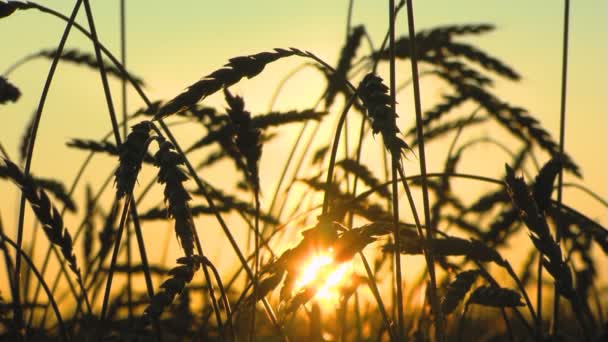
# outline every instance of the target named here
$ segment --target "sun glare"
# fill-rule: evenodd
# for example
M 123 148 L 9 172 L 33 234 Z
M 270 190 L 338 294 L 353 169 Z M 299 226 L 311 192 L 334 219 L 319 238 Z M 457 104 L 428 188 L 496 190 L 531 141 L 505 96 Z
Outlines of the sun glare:
M 347 262 L 339 264 L 335 264 L 333 258 L 331 249 L 329 252 L 322 252 L 318 254 L 314 254 L 303 269 L 300 277 L 296 282 L 295 289 L 298 290 L 307 286 L 314 286 L 317 290 L 315 297 L 318 300 L 329 303 L 338 303 L 340 295 L 340 288 L 344 287 L 348 281 L 352 272 L 352 262 Z

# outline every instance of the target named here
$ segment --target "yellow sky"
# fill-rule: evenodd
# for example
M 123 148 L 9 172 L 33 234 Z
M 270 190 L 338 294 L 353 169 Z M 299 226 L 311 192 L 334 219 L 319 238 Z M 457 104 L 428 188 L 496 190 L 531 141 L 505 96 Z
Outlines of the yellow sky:
M 336 62 L 345 34 L 347 1 L 308 0 L 206 1 L 128 1 L 128 67 L 148 83 L 146 90 L 151 99 L 170 99 L 187 86 L 225 63 L 231 57 L 292 46 L 312 51 L 332 64 Z M 527 107 L 556 139 L 559 127 L 559 108 L 563 6 L 561 1 L 472 1 L 427 0 L 415 2 L 417 29 L 448 24 L 493 22 L 498 30 L 488 35 L 465 39 L 512 65 L 523 77 L 519 83 L 498 82 L 494 92 L 511 103 Z M 608 197 L 607 78 L 608 7 L 605 1 L 573 2 L 571 12 L 571 46 L 567 106 L 566 148 L 581 166 L 585 177 L 584 184 L 604 197 Z M 65 143 L 70 137 L 97 138 L 109 132 L 110 125 L 98 74 L 74 66 L 60 65 L 51 90 L 42 120 L 32 169 L 35 174 L 71 181 L 84 157 L 83 153 L 66 148 Z M 64 23 L 33 10 L 15 14 L 0 21 L 0 72 L 22 57 L 37 50 L 57 46 Z M 15 71 L 10 78 L 24 93 L 19 103 L 0 106 L 0 141 L 15 158 L 23 130 L 36 106 L 49 65 L 49 61 L 37 60 Z M 283 75 L 303 61 L 291 59 L 269 67 L 262 75 L 234 87 L 237 93 L 245 97 L 249 109 L 255 114 L 265 111 L 276 84 Z M 323 83 L 313 71 L 301 75 L 289 83 L 277 106 L 282 109 L 309 108 L 322 90 Z M 377 47 L 386 29 L 387 6 L 381 0 L 355 1 L 353 25 L 364 23 Z M 279 142 L 265 149 L 262 165 L 262 181 L 268 195 L 263 200 L 268 202 L 288 148 L 296 130 L 283 131 Z M 118 1 L 96 1 L 93 5 L 100 38 L 115 54 L 119 56 Z M 469 153 L 471 158 L 480 162 L 465 164 L 465 170 L 499 177 L 506 159 L 490 147 L 480 147 Z M 608 223 L 607 210 L 577 190 L 566 190 L 564 200 L 604 224 Z M 1 183 L 0 213 L 9 232 L 15 223 L 17 194 L 12 185 Z M 97 185 L 113 167 L 115 160 L 100 158 L 85 176 L 85 180 Z M 414 122 L 410 88 L 399 97 L 402 125 Z M 431 83 L 423 82 L 423 108 L 429 108 L 440 91 Z M 91 44 L 78 33 L 73 31 L 67 46 L 92 51 Z M 204 176 L 221 183 L 232 164 L 225 163 Z M 68 14 L 74 1 L 62 0 L 43 3 Z M 201 220 L 214 239 L 223 239 L 213 220 Z M 131 111 L 144 105 L 134 92 L 130 92 L 128 100 Z M 409 78 L 409 63 L 398 63 L 400 81 Z M 429 152 L 430 170 L 436 171 L 443 161 Z M 193 129 L 182 129 L 179 136 L 186 141 L 192 141 Z M 400 16 L 396 27 L 400 35 L 406 32 L 405 17 Z M 213 243 L 209 251 L 214 257 L 226 252 Z M 208 101 L 223 108 L 222 96 L 213 96 Z M 120 85 L 113 80 L 112 93 L 118 98 Z M 492 135 L 494 131 L 486 129 L 477 133 Z M 378 149 L 370 148 L 369 162 Z M 82 12 L 78 22 L 87 24 Z

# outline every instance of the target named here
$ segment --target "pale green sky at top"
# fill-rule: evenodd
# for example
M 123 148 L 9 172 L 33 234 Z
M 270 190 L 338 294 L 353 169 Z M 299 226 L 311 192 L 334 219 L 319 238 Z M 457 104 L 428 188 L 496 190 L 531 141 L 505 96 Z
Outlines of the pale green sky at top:
M 275 47 L 296 47 L 309 50 L 333 64 L 338 57 L 345 33 L 347 1 L 324 0 L 188 1 L 134 1 L 127 1 L 128 67 L 147 81 L 147 91 L 151 99 L 169 99 L 187 86 L 225 63 L 231 57 L 265 51 Z M 505 100 L 528 108 L 557 139 L 558 128 L 563 10 L 563 1 L 545 1 L 420 0 L 415 2 L 416 26 L 418 30 L 438 25 L 470 23 L 495 23 L 498 30 L 485 36 L 464 38 L 510 64 L 524 76 L 520 83 L 498 82 L 495 89 Z M 608 194 L 607 102 L 608 84 L 608 1 L 571 1 L 571 45 L 568 91 L 567 148 L 580 164 L 585 174 L 585 183 L 606 198 Z M 99 137 L 111 128 L 98 76 L 93 72 L 60 64 L 45 110 L 33 167 L 34 172 L 70 180 L 84 155 L 65 148 L 64 142 L 71 137 Z M 64 26 L 63 22 L 34 10 L 19 12 L 0 20 L 0 73 L 21 57 L 37 50 L 56 46 Z M 24 95 L 18 103 L 0 106 L 0 141 L 15 157 L 22 131 L 37 103 L 49 64 L 46 60 L 28 63 L 11 75 L 10 80 L 20 87 Z M 255 114 L 265 109 L 278 79 L 302 61 L 290 60 L 270 67 L 257 79 L 235 86 Z M 377 48 L 386 30 L 387 1 L 365 0 L 354 2 L 353 25 L 364 23 Z M 99 36 L 106 45 L 119 57 L 118 0 L 92 1 Z M 303 77 L 294 80 L 286 98 L 279 102 L 282 109 L 287 103 L 302 109 L 310 106 L 322 89 L 315 89 L 322 84 L 317 80 L 308 85 Z M 91 44 L 77 32 L 72 32 L 67 46 L 92 51 Z M 74 1 L 40 1 L 65 14 L 69 13 Z M 606 223 L 606 210 L 594 204 L 583 212 Z M 14 212 L 11 197 L 0 200 L 0 208 L 3 218 Z M 406 20 L 402 12 L 397 21 L 398 36 L 406 33 Z M 129 109 L 140 108 L 143 104 L 132 91 L 129 98 Z M 409 63 L 399 63 L 400 80 L 409 78 Z M 405 94 L 401 103 L 402 112 L 411 113 L 410 94 Z M 113 94 L 120 95 L 118 83 L 113 81 Z M 86 19 L 82 9 L 78 21 L 86 26 Z M 219 97 L 208 100 L 224 107 Z M 583 198 L 580 193 L 572 192 L 575 199 Z M 0 183 L 0 190 L 7 189 L 6 185 Z

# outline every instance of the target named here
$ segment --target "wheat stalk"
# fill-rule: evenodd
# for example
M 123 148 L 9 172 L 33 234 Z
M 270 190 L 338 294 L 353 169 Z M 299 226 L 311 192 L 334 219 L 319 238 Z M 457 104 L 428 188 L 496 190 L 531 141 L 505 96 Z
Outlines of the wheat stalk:
M 564 8 L 564 21 L 562 59 L 561 87 L 560 106 L 560 122 L 559 145 L 559 154 L 563 156 L 565 149 L 566 112 L 567 82 L 568 61 L 569 25 L 570 1 L 566 0 Z M 555 334 L 557 330 L 559 315 L 559 299 L 560 291 L 557 284 L 554 289 L 554 308 L 552 320 L 552 333 Z M 557 199 L 558 204 L 562 204 L 563 172 L 562 168 L 559 168 Z M 559 247 L 561 240 L 561 232 L 558 226 L 556 230 L 556 242 Z
M 26 252 L 19 248 L 17 243 L 16 243 L 9 238 L 3 233 L 0 233 L 0 243 L 7 243 L 16 250 L 17 253 L 21 255 L 27 265 L 28 265 L 46 293 L 50 304 L 55 314 L 60 331 L 62 337 L 64 341 L 69 341 L 69 339 L 66 327 L 57 303 L 53 297 L 52 293 L 40 272 L 39 272 L 37 268 Z M 17 336 L 21 336 L 20 332 Z

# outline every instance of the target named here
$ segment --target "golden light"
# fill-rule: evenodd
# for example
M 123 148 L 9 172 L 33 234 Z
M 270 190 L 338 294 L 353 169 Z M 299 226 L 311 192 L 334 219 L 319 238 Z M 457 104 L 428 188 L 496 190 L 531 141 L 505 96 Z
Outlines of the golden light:
M 345 262 L 340 264 L 335 264 L 332 254 L 333 251 L 329 250 L 312 255 L 310 260 L 303 269 L 299 279 L 296 281 L 295 288 L 297 290 L 307 286 L 314 286 L 317 290 L 316 294 L 314 298 L 329 304 L 335 304 L 339 301 L 340 295 L 340 289 L 348 285 L 353 270 L 352 261 Z

